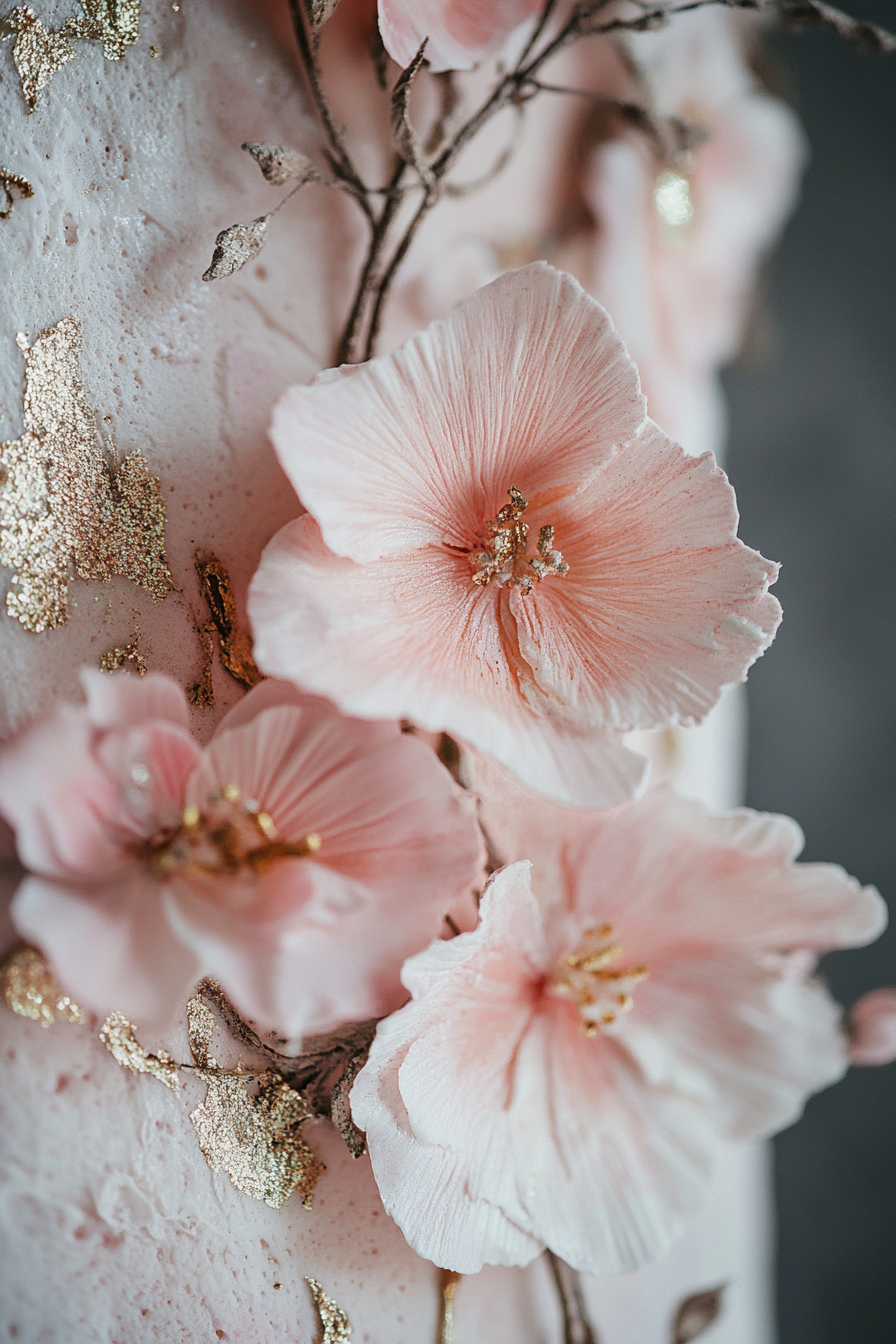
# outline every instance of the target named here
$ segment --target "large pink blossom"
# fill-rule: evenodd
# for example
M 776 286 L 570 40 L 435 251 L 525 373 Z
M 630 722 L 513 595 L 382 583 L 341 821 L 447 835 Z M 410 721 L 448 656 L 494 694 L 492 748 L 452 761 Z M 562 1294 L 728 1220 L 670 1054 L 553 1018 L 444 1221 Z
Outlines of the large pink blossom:
M 795 115 L 779 100 L 758 89 L 744 58 L 742 30 L 734 14 L 710 9 L 679 16 L 660 32 L 637 35 L 629 45 L 643 72 L 652 103 L 660 114 L 685 117 L 707 134 L 707 140 L 674 164 L 659 168 L 648 146 L 634 139 L 614 140 L 597 151 L 586 175 L 585 192 L 598 224 L 591 289 L 609 310 L 640 368 L 650 414 L 690 451 L 718 450 L 725 414 L 714 374 L 735 356 L 741 341 L 759 262 L 792 210 L 805 153 L 804 138 Z
M 387 51 L 403 68 L 409 65 L 424 39 L 428 38 L 426 55 L 432 70 L 468 69 L 484 58 L 498 51 L 512 32 L 542 8 L 542 0 L 378 0 L 379 27 Z
M 404 1000 L 398 976 L 402 960 L 438 934 L 446 910 L 469 890 L 481 868 L 481 840 L 465 799 L 429 750 L 391 725 L 345 719 L 328 703 L 274 682 L 262 683 L 225 717 L 209 745 L 202 750 L 189 732 L 188 706 L 177 683 L 157 673 L 142 680 L 84 672 L 87 706 L 64 705 L 8 743 L 0 756 L 0 811 L 16 829 L 19 857 L 30 873 L 16 895 L 12 915 L 20 933 L 43 947 L 72 996 L 92 1009 L 130 1011 L 141 1021 L 164 1021 L 179 1008 L 201 974 L 215 975 L 247 1014 L 292 1036 L 388 1011 Z
M 448 731 L 492 754 L 538 791 L 575 804 L 606 806 L 632 796 L 641 784 L 644 762 L 621 744 L 627 730 L 699 720 L 770 642 L 781 612 L 767 588 L 777 569 L 737 540 L 734 494 L 710 455 L 694 461 L 646 418 L 635 366 L 603 309 L 570 277 L 540 263 L 498 278 L 397 351 L 365 365 L 320 375 L 310 386 L 291 388 L 276 408 L 272 435 L 281 461 L 308 513 L 279 532 L 265 551 L 248 599 L 260 666 L 337 702 L 345 712 L 373 718 L 406 716 L 428 731 Z
M 807 1095 L 840 1077 L 848 1061 L 838 1008 L 811 974 L 816 952 L 870 941 L 886 922 L 881 898 L 834 866 L 794 864 L 802 836 L 789 819 L 741 811 L 718 817 L 662 788 L 618 809 L 592 815 L 571 812 L 555 828 L 554 884 L 543 866 L 533 889 L 526 860 L 499 870 L 487 883 L 478 930 L 433 946 L 407 963 L 402 974 L 413 1001 L 379 1026 L 369 1060 L 351 1092 L 352 1116 L 364 1130 L 383 1203 L 418 1254 L 460 1272 L 476 1272 L 483 1263 L 526 1264 L 546 1246 L 584 1272 L 628 1271 L 662 1254 L 703 1200 L 720 1139 L 762 1137 L 795 1119 Z

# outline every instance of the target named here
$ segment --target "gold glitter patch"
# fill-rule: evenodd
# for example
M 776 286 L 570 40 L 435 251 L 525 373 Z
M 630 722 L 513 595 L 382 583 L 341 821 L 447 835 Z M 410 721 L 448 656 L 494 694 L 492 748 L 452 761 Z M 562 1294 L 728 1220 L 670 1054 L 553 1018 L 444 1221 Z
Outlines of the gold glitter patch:
M 114 1012 L 105 1021 L 100 1032 L 100 1038 L 119 1065 L 135 1073 L 153 1075 L 172 1090 L 178 1090 L 181 1085 L 178 1075 L 178 1065 L 166 1050 L 161 1050 L 155 1055 L 147 1052 L 137 1039 L 135 1032 L 135 1025 L 124 1013 Z
M 23 943 L 13 948 L 0 963 L 0 981 L 7 1004 L 14 1013 L 38 1022 L 45 1028 L 59 1020 L 79 1025 L 86 1021 L 85 1013 L 58 984 L 41 952 L 37 948 Z
M 20 175 L 0 167 L 0 199 L 3 203 L 3 208 L 0 208 L 0 219 L 10 218 L 14 203 L 13 191 L 23 200 L 33 197 L 34 190 L 31 184 L 27 179 Z
M 145 658 L 139 650 L 137 639 L 123 646 L 116 646 L 103 655 L 100 662 L 100 670 L 107 673 L 116 671 L 131 665 L 141 678 L 146 676 L 148 670 Z
M 79 579 L 108 581 L 113 575 L 124 576 L 148 591 L 160 602 L 173 586 L 166 559 L 164 533 L 166 514 L 157 479 L 150 475 L 143 455 L 137 450 L 116 463 L 113 453 L 100 444 L 92 411 L 86 399 L 80 375 L 81 334 L 78 321 L 70 316 L 40 334 L 30 349 L 23 335 L 16 338 L 26 360 L 22 436 L 0 447 L 0 563 L 14 570 L 6 601 L 8 612 L 30 631 L 38 632 L 66 624 L 71 565 Z
M 212 281 L 227 277 L 239 270 L 260 252 L 264 245 L 270 217 L 269 213 L 246 224 L 235 224 L 218 233 L 211 263 L 202 276 L 203 281 Z
M 62 34 L 79 39 L 101 41 L 106 60 L 117 61 L 123 59 L 127 47 L 136 43 L 139 37 L 140 0 L 80 0 L 83 17 L 68 20 L 60 30 Z
M 319 1344 L 342 1344 L 351 1338 L 352 1329 L 348 1316 L 333 1298 L 325 1293 L 319 1281 L 306 1276 L 306 1279 L 314 1305 L 318 1313 L 323 1331 Z
M 188 1033 L 196 1070 L 207 1086 L 205 1101 L 190 1114 L 200 1146 L 210 1169 L 225 1172 L 235 1187 L 245 1194 L 278 1209 L 295 1189 L 299 1191 L 305 1208 L 311 1208 L 314 1185 L 326 1169 L 298 1133 L 303 1123 L 313 1115 L 304 1098 L 271 1069 L 256 1079 L 240 1070 L 220 1070 L 208 1053 L 214 1027 L 213 1013 L 196 997 L 187 1005 Z M 250 1095 L 249 1086 L 257 1081 L 258 1090 Z
M 239 624 L 231 581 L 227 569 L 214 554 L 197 552 L 194 561 L 201 589 L 219 637 L 221 660 L 224 667 L 234 679 L 247 688 L 257 685 L 264 677 L 253 660 L 251 638 Z
M 54 75 L 77 54 L 75 48 L 61 33 L 48 30 L 39 20 L 30 6 L 18 6 L 5 16 L 5 23 L 8 29 L 16 33 L 13 49 L 13 59 L 20 78 L 23 95 L 29 114 L 37 109 L 39 93 L 49 85 Z

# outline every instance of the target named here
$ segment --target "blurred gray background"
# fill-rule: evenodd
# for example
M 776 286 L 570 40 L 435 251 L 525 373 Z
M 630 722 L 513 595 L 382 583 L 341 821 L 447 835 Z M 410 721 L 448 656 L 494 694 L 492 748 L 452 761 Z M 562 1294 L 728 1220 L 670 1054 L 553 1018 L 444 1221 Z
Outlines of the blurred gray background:
M 861 55 L 831 34 L 776 35 L 771 43 L 809 136 L 813 152 L 800 207 L 769 267 L 754 350 L 726 375 L 732 419 L 729 468 L 742 510 L 741 536 L 784 566 L 776 590 L 786 613 L 777 641 L 750 674 L 750 805 L 793 815 L 806 831 L 806 858 L 836 861 L 887 897 L 896 925 L 896 57 Z M 854 1069 L 843 1083 L 811 1101 L 803 1119 L 775 1142 L 779 1253 L 778 1293 L 780 1344 L 893 1344 L 896 1339 L 896 1069 Z M 828 958 L 822 969 L 837 998 L 849 1005 L 867 988 L 896 983 L 896 926 L 873 947 Z M 851 13 L 896 28 L 896 0 L 841 0 Z

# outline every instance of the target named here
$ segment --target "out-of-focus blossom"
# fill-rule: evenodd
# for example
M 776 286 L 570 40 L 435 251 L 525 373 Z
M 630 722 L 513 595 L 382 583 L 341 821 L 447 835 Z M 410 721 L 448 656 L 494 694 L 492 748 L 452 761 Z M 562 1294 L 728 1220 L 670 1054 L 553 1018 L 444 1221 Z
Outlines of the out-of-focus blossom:
M 883 1065 L 896 1061 L 896 988 L 882 988 L 868 993 L 857 1001 L 850 1013 L 850 1026 L 851 1030 L 849 1052 L 850 1062 L 859 1065 Z
M 401 67 L 410 65 L 424 38 L 428 38 L 426 56 L 433 71 L 469 69 L 482 59 L 499 51 L 512 32 L 541 9 L 543 0 L 378 0 L 380 30 L 385 48 Z
M 346 720 L 329 704 L 272 681 L 259 684 L 222 722 L 209 745 L 202 750 L 189 732 L 188 706 L 178 685 L 160 674 L 137 679 L 84 672 L 87 706 L 64 705 L 10 741 L 0 756 L 0 810 L 16 830 L 19 856 L 29 873 L 14 900 L 13 917 L 20 934 L 42 946 L 72 996 L 89 1008 L 131 1012 L 142 1021 L 163 1022 L 177 1011 L 200 974 L 214 974 L 245 1013 L 291 1037 L 391 1010 L 404 999 L 398 973 L 404 958 L 438 934 L 445 911 L 469 890 L 481 868 L 481 840 L 465 799 L 429 750 L 391 725 Z
M 413 1001 L 379 1026 L 369 1060 L 351 1092 L 353 1119 L 364 1129 L 384 1205 L 418 1254 L 459 1272 L 476 1272 L 483 1263 L 526 1264 L 546 1246 L 582 1271 L 608 1273 L 633 1269 L 663 1253 L 708 1192 L 715 1149 L 723 1138 L 757 1138 L 793 1121 L 810 1093 L 838 1079 L 848 1062 L 838 1007 L 811 973 L 818 951 L 869 942 L 886 920 L 881 898 L 834 866 L 794 864 L 803 837 L 789 819 L 742 811 L 718 817 L 664 789 L 612 811 L 592 815 L 570 812 L 554 831 L 555 860 L 537 865 L 534 893 L 526 860 L 499 870 L 486 885 L 478 930 L 435 945 L 408 962 L 402 974 Z
M 660 168 L 646 144 L 633 138 L 608 142 L 595 153 L 585 184 L 586 196 L 599 225 L 590 288 L 606 305 L 639 366 L 651 416 L 691 452 L 717 451 L 723 436 L 724 408 L 714 374 L 738 351 L 761 257 L 776 237 L 793 206 L 805 152 L 803 136 L 795 115 L 780 101 L 759 90 L 745 62 L 738 18 L 725 10 L 708 9 L 678 16 L 660 31 L 631 38 L 629 51 L 644 73 L 653 109 L 660 115 L 682 117 L 708 133 L 707 142 Z
M 575 804 L 606 806 L 631 796 L 640 786 L 644 762 L 621 744 L 628 729 L 699 719 L 771 641 L 781 610 L 766 590 L 777 569 L 737 540 L 734 493 L 710 456 L 694 461 L 645 417 L 636 369 L 606 314 L 570 277 L 539 264 L 502 276 L 396 352 L 359 367 L 321 375 L 311 386 L 292 388 L 277 406 L 272 434 L 281 461 L 309 514 L 284 528 L 268 546 L 251 587 L 249 605 L 260 667 L 335 700 L 347 714 L 409 719 L 429 731 L 446 730 L 494 755 L 536 790 Z

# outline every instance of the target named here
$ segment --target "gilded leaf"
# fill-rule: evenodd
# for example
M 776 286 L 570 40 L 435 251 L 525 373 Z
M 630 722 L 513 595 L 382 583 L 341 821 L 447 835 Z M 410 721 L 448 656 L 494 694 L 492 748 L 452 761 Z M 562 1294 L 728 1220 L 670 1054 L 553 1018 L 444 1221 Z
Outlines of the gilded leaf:
M 673 1325 L 672 1344 L 686 1344 L 702 1335 L 718 1318 L 722 1312 L 725 1284 L 715 1288 L 697 1293 L 684 1300 L 677 1311 Z
M 212 281 L 227 277 L 238 271 L 257 255 L 263 248 L 271 215 L 267 214 L 245 224 L 235 224 L 218 233 L 211 263 L 202 277 L 203 281 Z
M 210 553 L 197 552 L 194 561 L 202 593 L 207 603 L 219 640 L 221 661 L 225 669 L 235 680 L 248 689 L 258 684 L 264 678 L 252 657 L 252 641 L 247 631 L 240 626 L 232 584 L 227 569 L 217 557 Z
M 241 148 L 252 155 L 266 180 L 273 185 L 281 185 L 289 181 L 295 181 L 300 185 L 311 180 L 318 180 L 318 175 L 310 158 L 302 152 L 287 146 L 271 143 L 244 142 Z

